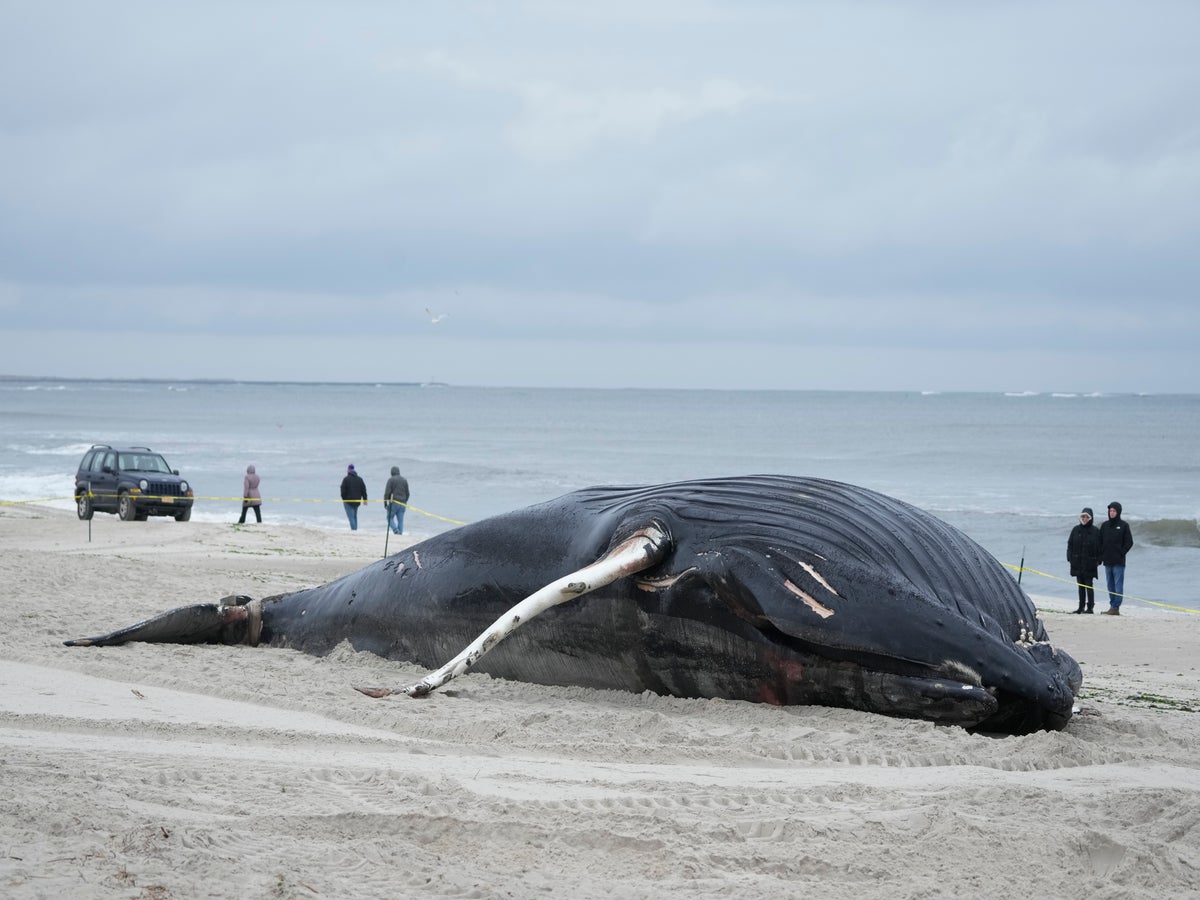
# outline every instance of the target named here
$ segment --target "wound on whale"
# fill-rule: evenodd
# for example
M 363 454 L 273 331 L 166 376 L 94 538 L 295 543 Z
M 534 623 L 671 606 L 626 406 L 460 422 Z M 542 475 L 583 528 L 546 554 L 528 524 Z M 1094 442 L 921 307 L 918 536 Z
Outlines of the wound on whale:
M 779 704 L 827 705 L 1014 735 L 1066 726 L 1083 676 L 1074 658 L 1052 646 L 1032 602 L 1001 564 L 962 532 L 910 504 L 862 487 L 817 478 L 760 475 L 643 486 L 592 487 L 439 534 L 327 585 L 257 600 L 242 595 L 179 608 L 109 634 L 65 642 L 70 646 L 105 646 L 132 641 L 269 645 L 322 655 L 341 643 L 434 670 L 415 685 L 359 689 L 370 696 L 427 694 L 468 670 L 526 682 Z

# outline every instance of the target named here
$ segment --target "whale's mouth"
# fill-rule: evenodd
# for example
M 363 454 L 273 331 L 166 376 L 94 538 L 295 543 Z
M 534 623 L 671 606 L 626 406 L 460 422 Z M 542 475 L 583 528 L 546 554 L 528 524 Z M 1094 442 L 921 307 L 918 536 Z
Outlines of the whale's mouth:
M 977 683 L 968 683 L 953 677 L 919 676 L 867 671 L 863 673 L 862 685 L 865 705 L 888 715 L 921 718 L 941 724 L 957 724 L 969 729 L 993 717 L 1001 707 L 995 692 Z
M 982 684 L 976 678 L 962 679 L 957 676 L 966 674 L 951 667 L 944 672 L 902 673 L 871 668 L 847 659 L 811 667 L 797 661 L 779 673 L 782 677 L 773 684 L 764 681 L 758 701 L 781 705 L 824 705 L 853 708 L 894 717 L 921 719 L 943 725 L 956 725 L 973 732 L 1018 735 L 1044 730 L 1062 730 L 1072 717 L 1073 697 L 1068 692 L 1061 705 L 1038 702 L 1014 692 Z M 807 678 L 815 671 L 819 673 L 815 681 Z
M 797 659 L 777 660 L 773 668 L 776 677 L 764 679 L 758 701 L 781 705 L 823 705 L 852 708 L 897 717 L 922 719 L 940 724 L 973 728 L 995 716 L 1001 710 L 1001 703 L 995 691 L 979 683 L 977 678 L 965 680 L 956 672 L 914 671 L 900 672 L 878 668 L 851 660 L 823 660 L 819 666 Z
M 859 709 L 891 716 L 915 718 L 986 733 L 1025 734 L 1040 730 L 1062 730 L 1071 719 L 1075 693 L 1081 683 L 1074 660 L 1044 644 L 1018 648 L 1032 665 L 1010 665 L 1006 676 L 990 677 L 958 660 L 948 658 L 938 663 L 900 658 L 877 649 L 824 646 L 793 637 L 769 625 L 760 627 L 765 639 L 758 652 L 757 667 L 761 675 L 757 701 L 783 705 L 824 705 Z

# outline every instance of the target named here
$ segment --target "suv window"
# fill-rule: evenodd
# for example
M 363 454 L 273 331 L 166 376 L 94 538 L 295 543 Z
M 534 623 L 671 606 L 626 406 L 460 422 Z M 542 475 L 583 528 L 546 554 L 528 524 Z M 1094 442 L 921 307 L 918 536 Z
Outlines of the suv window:
M 137 471 L 155 473 L 171 473 L 163 457 L 156 454 L 148 454 L 120 453 L 120 466 L 121 470 L 129 472 Z

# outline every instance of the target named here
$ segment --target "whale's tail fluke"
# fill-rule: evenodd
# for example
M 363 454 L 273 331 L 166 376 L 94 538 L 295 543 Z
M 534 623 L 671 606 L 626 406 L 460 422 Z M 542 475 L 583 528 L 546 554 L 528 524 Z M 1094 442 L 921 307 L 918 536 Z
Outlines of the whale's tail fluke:
M 138 623 L 117 630 L 105 635 L 64 641 L 65 646 L 110 646 L 133 642 L 172 643 L 190 644 L 201 643 L 247 644 L 256 645 L 261 631 L 261 602 L 244 595 L 224 597 L 216 603 L 198 604 L 174 609 Z

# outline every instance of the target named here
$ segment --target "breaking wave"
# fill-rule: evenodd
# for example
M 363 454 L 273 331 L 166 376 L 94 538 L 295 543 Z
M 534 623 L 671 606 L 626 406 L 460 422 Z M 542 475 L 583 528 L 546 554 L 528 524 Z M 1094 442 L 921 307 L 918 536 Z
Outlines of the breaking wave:
M 1195 519 L 1155 519 L 1131 523 L 1135 542 L 1142 542 L 1153 546 L 1170 547 L 1200 548 L 1200 523 Z

